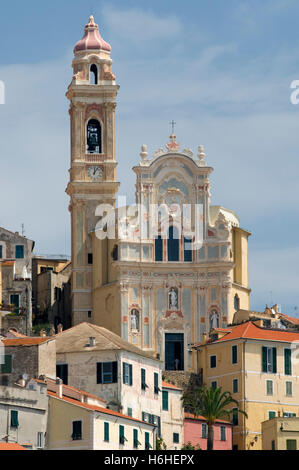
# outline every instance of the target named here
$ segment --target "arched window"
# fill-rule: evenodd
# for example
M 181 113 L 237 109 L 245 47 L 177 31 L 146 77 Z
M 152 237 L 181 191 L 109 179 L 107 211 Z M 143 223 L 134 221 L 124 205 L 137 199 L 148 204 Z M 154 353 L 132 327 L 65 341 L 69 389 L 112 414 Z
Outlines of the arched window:
M 95 119 L 90 119 L 87 125 L 87 153 L 102 153 L 102 147 L 101 130 L 101 126 L 100 122 Z
M 168 261 L 179 261 L 179 241 L 180 243 L 179 237 L 179 233 L 177 228 L 173 226 L 170 226 L 169 228 L 167 246 L 168 244 Z
M 237 312 L 240 308 L 240 300 L 237 294 L 234 297 L 234 308 Z
M 163 240 L 161 236 L 162 235 L 158 235 L 156 239 L 155 240 L 155 261 L 163 261 Z
M 90 84 L 98 84 L 98 69 L 96 65 L 94 64 L 93 63 L 90 67 Z

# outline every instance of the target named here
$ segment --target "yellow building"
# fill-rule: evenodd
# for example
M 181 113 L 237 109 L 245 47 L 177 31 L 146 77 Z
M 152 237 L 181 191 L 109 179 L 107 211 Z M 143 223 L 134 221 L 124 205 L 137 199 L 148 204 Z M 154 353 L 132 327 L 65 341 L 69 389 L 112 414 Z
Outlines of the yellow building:
M 214 169 L 206 164 L 203 146 L 199 146 L 195 153 L 188 148 L 181 149 L 173 132 L 165 148 L 158 149 L 149 157 L 146 145 L 142 145 L 139 162 L 133 169 L 136 175 L 136 206 L 127 208 L 122 200 L 118 201 L 118 210 L 114 211 L 119 184 L 116 178 L 115 137 L 115 111 L 118 86 L 112 71 L 111 46 L 104 41 L 94 20 L 91 16 L 83 37 L 74 47 L 73 77 L 67 93 L 70 104 L 71 134 L 71 156 L 70 179 L 67 189 L 70 201 L 72 244 L 72 323 L 76 324 L 86 321 L 105 327 L 135 345 L 160 358 L 166 370 L 195 370 L 189 344 L 198 343 L 212 327 L 225 327 L 231 322 L 234 310 L 250 308 L 248 273 L 248 242 L 249 232 L 241 228 L 239 218 L 232 210 L 210 204 L 210 176 Z M 138 206 L 140 215 L 134 216 Z
M 52 450 L 146 450 L 155 449 L 156 435 L 156 429 L 153 425 L 106 408 L 106 401 L 98 397 L 69 386 L 63 385 L 59 378 L 56 382 L 47 380 L 47 384 L 49 399 L 47 449 Z
M 299 418 L 276 417 L 270 420 L 264 421 L 262 424 L 262 450 L 299 450 Z
M 256 323 L 249 321 L 239 325 L 224 329 L 215 329 L 207 341 L 195 346 L 197 356 L 198 372 L 202 373 L 204 383 L 208 386 L 222 387 L 223 391 L 230 391 L 239 403 L 240 408 L 248 413 L 248 420 L 241 414 L 234 418 L 233 445 L 240 450 L 260 450 L 262 446 L 262 422 L 279 415 L 282 417 L 299 416 L 299 389 L 297 385 L 299 374 L 299 365 L 296 359 L 296 352 L 299 342 L 299 332 L 267 328 L 261 327 L 262 321 Z

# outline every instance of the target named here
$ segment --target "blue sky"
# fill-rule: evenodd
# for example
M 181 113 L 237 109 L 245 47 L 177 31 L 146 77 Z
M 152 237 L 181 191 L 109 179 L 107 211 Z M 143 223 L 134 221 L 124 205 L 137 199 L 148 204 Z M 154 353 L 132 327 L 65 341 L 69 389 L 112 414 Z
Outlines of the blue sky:
M 238 213 L 242 226 L 252 232 L 250 239 L 250 282 L 252 289 L 252 308 L 260 310 L 268 303 L 281 303 L 284 313 L 299 313 L 298 171 L 299 127 L 299 107 L 290 103 L 290 83 L 299 78 L 299 35 L 298 30 L 299 2 L 295 0 L 236 0 L 136 1 L 54 0 L 50 3 L 31 0 L 1 5 L 0 30 L 1 51 L 0 62 L 0 78 L 6 85 L 6 104 L 0 106 L 1 198 L 0 225 L 19 232 L 24 222 L 26 235 L 35 240 L 37 253 L 70 253 L 69 238 L 70 228 L 67 197 L 64 191 L 67 185 L 69 162 L 69 127 L 68 104 L 64 94 L 72 77 L 71 64 L 73 46 L 81 37 L 89 15 L 93 13 L 103 36 L 112 46 L 113 69 L 120 86 L 117 111 L 117 145 L 118 175 L 122 194 L 127 194 L 129 203 L 134 201 L 134 173 L 128 170 L 139 160 L 140 145 L 146 143 L 150 153 L 166 143 L 170 131 L 169 120 L 177 121 L 176 132 L 182 147 L 190 147 L 195 151 L 199 144 L 204 145 L 208 162 L 215 170 L 211 178 L 212 204 L 220 204 Z

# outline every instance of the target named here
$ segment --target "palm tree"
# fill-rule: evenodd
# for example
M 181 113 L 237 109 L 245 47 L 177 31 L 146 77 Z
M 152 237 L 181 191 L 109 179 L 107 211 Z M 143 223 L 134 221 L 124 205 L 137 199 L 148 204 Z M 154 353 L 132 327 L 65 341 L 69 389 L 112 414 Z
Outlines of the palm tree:
M 191 413 L 196 417 L 200 415 L 207 419 L 208 429 L 207 450 L 213 450 L 214 432 L 213 428 L 217 419 L 229 419 L 236 413 L 242 413 L 247 419 L 247 413 L 244 411 L 238 408 L 239 402 L 234 399 L 229 391 L 222 392 L 222 388 L 209 387 L 204 386 L 202 387 L 198 387 L 190 391 L 184 392 L 182 399 L 185 410 Z M 234 409 L 228 409 L 229 406 L 234 404 L 238 406 Z

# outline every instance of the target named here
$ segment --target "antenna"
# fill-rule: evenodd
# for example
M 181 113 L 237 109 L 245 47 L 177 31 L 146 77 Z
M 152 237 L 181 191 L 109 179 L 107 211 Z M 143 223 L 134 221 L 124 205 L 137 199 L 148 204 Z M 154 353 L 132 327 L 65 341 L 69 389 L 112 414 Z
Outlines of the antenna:
M 24 223 L 21 224 L 21 228 L 22 230 L 21 229 L 22 236 L 25 236 L 25 232 Z

